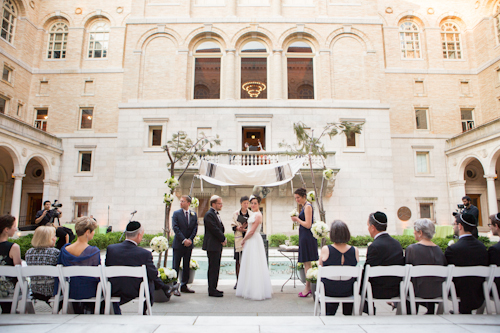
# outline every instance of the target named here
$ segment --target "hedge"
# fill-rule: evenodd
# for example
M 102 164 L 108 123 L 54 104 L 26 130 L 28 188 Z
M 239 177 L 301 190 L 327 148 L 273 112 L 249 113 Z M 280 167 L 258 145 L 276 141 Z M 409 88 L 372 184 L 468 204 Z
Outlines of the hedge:
M 289 237 L 283 234 L 275 234 L 269 236 L 269 247 L 279 247 L 279 245 L 281 245 L 285 244 L 285 241 L 289 239 Z

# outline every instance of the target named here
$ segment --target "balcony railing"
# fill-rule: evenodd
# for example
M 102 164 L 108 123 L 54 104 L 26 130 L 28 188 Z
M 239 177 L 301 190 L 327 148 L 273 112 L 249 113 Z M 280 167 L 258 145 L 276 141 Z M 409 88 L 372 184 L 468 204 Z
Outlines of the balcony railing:
M 489 122 L 468 130 L 465 132 L 458 135 L 447 140 L 446 151 L 449 152 L 461 146 L 469 144 L 473 142 L 477 142 L 497 135 L 500 133 L 500 117 Z

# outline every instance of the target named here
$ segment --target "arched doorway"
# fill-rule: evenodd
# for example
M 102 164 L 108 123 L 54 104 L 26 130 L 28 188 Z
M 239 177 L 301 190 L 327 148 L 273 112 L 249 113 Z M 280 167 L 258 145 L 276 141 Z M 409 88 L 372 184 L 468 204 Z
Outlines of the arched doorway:
M 14 185 L 14 181 L 13 177 L 14 171 L 14 162 L 12 157 L 8 150 L 3 147 L 0 147 L 0 215 L 11 213 L 12 197 Z
M 487 208 L 487 184 L 484 176 L 485 174 L 483 167 L 479 160 L 475 158 L 471 158 L 464 167 L 465 193 L 472 199 L 472 204 L 478 208 L 479 212 L 478 223 L 479 231 L 484 231 L 482 227 L 486 227 L 487 223 L 482 222 L 487 220 L 488 213 Z
M 43 180 L 45 175 L 45 171 L 43 166 L 36 157 L 31 159 L 26 165 L 25 174 L 26 175 L 23 179 L 21 199 L 21 211 L 19 219 L 19 226 L 24 226 L 33 225 L 35 221 L 36 212 L 42 208 L 43 188 Z

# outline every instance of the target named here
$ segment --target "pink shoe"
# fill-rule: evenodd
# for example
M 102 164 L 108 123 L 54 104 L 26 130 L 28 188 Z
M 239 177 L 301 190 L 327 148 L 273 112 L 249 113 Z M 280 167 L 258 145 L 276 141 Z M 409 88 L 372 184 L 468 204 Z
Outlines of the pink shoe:
M 300 297 L 306 297 L 312 293 L 311 290 L 309 292 L 304 295 L 301 291 L 298 295 Z

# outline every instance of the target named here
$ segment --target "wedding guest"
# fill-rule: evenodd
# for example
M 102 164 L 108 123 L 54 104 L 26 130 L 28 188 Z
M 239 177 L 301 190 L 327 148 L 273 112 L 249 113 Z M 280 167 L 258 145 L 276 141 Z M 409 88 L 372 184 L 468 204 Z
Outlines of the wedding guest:
M 319 266 L 356 266 L 359 260 L 359 253 L 358 249 L 347 244 L 350 239 L 350 232 L 348 227 L 343 221 L 335 220 L 330 227 L 330 239 L 334 244 L 325 246 L 321 250 L 319 261 Z M 332 297 L 347 297 L 353 295 L 353 285 L 356 280 L 354 277 L 347 280 L 333 280 L 322 278 L 321 280 L 325 287 L 325 295 Z M 338 309 L 339 303 L 326 303 L 326 315 L 335 315 Z M 353 303 L 342 303 L 342 311 L 344 315 L 352 315 L 353 311 Z
M 414 236 L 418 243 L 408 246 L 405 252 L 405 258 L 406 264 L 410 264 L 414 266 L 423 265 L 434 265 L 447 266 L 447 261 L 440 247 L 435 244 L 431 241 L 435 233 L 435 227 L 433 222 L 428 219 L 419 219 L 414 222 Z M 436 298 L 442 296 L 442 283 L 445 278 L 433 277 L 421 277 L 417 278 L 412 278 L 412 282 L 416 297 L 429 298 Z M 435 302 L 426 302 L 424 303 L 417 303 L 417 314 L 419 305 L 421 305 L 427 308 L 427 314 L 434 314 Z
M 60 252 L 57 248 L 54 248 L 57 239 L 56 234 L 56 228 L 49 226 L 39 226 L 35 231 L 32 241 L 33 247 L 26 252 L 25 259 L 28 266 L 39 266 L 43 265 L 52 266 L 56 266 Z M 30 286 L 33 294 L 33 298 L 47 302 L 54 294 L 54 286 L 55 280 L 53 277 L 39 276 L 33 276 L 31 280 Z
M 463 266 L 488 266 L 488 253 L 484 244 L 477 239 L 472 234 L 477 227 L 477 220 L 472 214 L 458 214 L 455 216 L 454 231 L 455 235 L 459 236 L 459 241 L 455 244 L 450 246 L 446 249 L 445 254 L 448 264 L 452 264 L 458 267 Z M 460 314 L 471 314 L 473 309 L 478 309 L 484 303 L 484 296 L 482 286 L 484 278 L 478 277 L 462 277 L 453 279 L 458 297 L 460 297 L 459 310 Z
M 94 219 L 85 216 L 78 218 L 75 224 L 75 229 L 77 236 L 76 242 L 72 244 L 65 244 L 62 248 L 60 252 L 59 258 L 57 263 L 66 266 L 97 266 L 101 264 L 100 255 L 100 251 L 97 247 L 88 245 L 88 242 L 93 239 L 95 230 L 98 226 Z M 69 297 L 73 299 L 88 299 L 96 296 L 96 290 L 99 279 L 90 277 L 74 277 L 70 279 L 69 287 L 70 285 Z M 94 313 L 94 304 L 90 302 L 72 302 L 73 308 L 75 314 L 85 314 Z
M 240 268 L 240 261 L 242 254 L 242 248 L 243 250 L 242 241 L 245 236 L 248 224 L 240 221 L 246 221 L 249 217 L 249 213 L 248 209 L 249 205 L 249 196 L 244 196 L 240 198 L 240 202 L 241 208 L 233 213 L 233 221 L 231 225 L 235 235 L 234 248 L 234 255 L 237 281 L 238 281 L 239 274 Z M 237 289 L 237 282 L 236 283 L 233 289 Z
M 295 201 L 303 207 L 298 217 L 295 216 L 291 217 L 292 221 L 300 224 L 299 229 L 299 247 L 298 262 L 303 263 L 305 274 L 312 266 L 312 261 L 318 260 L 318 244 L 311 231 L 311 227 L 313 222 L 313 208 L 311 203 L 307 201 L 307 190 L 304 188 L 299 188 L 294 193 Z M 307 281 L 304 290 L 297 295 L 300 297 L 307 297 L 311 292 L 311 286 L 309 281 Z
M 19 245 L 8 241 L 9 238 L 14 236 L 15 232 L 17 231 L 16 220 L 14 216 L 8 214 L 6 215 L 0 216 L 0 266 L 13 266 L 21 264 L 21 258 Z M 3 297 L 10 296 L 14 293 L 14 289 L 17 282 L 17 278 L 0 279 L 0 289 Z M 2 302 L 0 304 L 3 314 L 7 314 L 11 312 L 11 307 L 12 303 Z
M 490 265 L 494 264 L 500 267 L 500 242 L 498 242 L 492 246 L 488 249 L 489 261 Z M 500 236 L 500 213 L 499 213 L 489 216 L 490 222 L 488 225 L 491 231 L 494 236 Z M 500 278 L 495 278 L 495 283 L 499 292 L 500 292 Z

